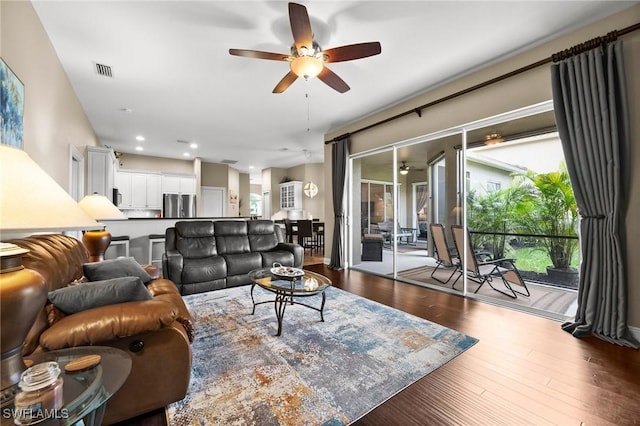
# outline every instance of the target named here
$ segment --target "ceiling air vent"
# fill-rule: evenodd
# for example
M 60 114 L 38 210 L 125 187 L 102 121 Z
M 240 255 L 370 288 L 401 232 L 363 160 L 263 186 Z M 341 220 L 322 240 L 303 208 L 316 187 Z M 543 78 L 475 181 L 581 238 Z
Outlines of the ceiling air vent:
M 235 160 L 222 160 L 221 163 L 226 164 L 235 164 L 239 161 Z
M 178 138 L 177 143 L 185 144 L 189 144 L 191 142 L 184 140 L 179 139 Z
M 109 66 L 97 63 L 96 64 L 96 70 L 98 74 L 103 76 L 112 78 L 113 77 L 112 72 L 112 68 Z

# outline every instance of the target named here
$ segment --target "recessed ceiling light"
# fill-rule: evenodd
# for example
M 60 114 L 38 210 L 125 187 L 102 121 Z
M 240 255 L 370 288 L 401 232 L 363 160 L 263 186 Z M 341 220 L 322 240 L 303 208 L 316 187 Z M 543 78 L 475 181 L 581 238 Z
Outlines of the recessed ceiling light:
M 126 113 L 131 113 L 134 111 L 130 108 L 124 107 L 125 108 L 121 108 L 120 111 Z
M 138 141 L 143 141 L 145 140 L 144 136 L 139 135 L 134 138 Z
M 254 169 L 254 166 L 250 165 L 249 168 L 250 169 Z
M 143 147 L 139 146 L 138 146 L 134 149 L 137 151 L 143 151 Z
M 190 148 L 194 149 L 198 148 L 198 144 L 196 143 L 191 143 L 190 146 Z
M 190 154 L 188 152 L 184 152 L 183 155 L 183 156 L 188 157 Z

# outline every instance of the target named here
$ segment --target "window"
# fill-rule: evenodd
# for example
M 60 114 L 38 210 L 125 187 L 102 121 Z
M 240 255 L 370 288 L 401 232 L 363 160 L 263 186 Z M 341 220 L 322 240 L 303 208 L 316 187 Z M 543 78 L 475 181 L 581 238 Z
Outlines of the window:
M 499 191 L 501 188 L 501 183 L 499 182 L 491 181 L 487 181 L 487 183 L 486 188 L 488 193 Z

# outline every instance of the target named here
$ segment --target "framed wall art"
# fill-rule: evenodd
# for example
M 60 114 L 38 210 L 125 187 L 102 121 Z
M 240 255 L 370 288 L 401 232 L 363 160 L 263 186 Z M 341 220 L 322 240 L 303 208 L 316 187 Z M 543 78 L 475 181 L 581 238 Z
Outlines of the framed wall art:
M 22 149 L 23 139 L 24 90 L 24 85 L 7 65 L 1 57 L 0 59 L 0 80 L 1 84 L 0 95 L 0 142 L 9 145 Z

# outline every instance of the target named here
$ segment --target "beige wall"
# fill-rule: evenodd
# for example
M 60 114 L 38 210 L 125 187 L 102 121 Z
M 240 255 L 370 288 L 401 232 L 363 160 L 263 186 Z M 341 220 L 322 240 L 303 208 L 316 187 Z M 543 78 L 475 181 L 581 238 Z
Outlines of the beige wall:
M 246 217 L 250 216 L 250 175 L 245 173 L 239 173 L 239 188 L 240 206 L 240 210 L 239 212 L 240 216 Z
M 23 139 L 23 149 L 62 187 L 69 191 L 70 145 L 74 145 L 85 155 L 85 146 L 98 146 L 98 140 L 72 88 L 65 72 L 30 2 L 22 1 L 1 1 L 0 6 L 1 13 L 0 22 L 1 57 L 22 82 L 25 89 L 25 99 Z
M 239 205 L 240 191 L 240 187 L 239 174 L 238 170 L 228 166 L 228 195 L 227 216 L 232 217 L 236 217 L 240 215 Z
M 121 168 L 129 170 L 134 170 L 150 172 L 180 173 L 183 174 L 194 174 L 194 161 L 190 160 L 182 160 L 166 158 L 125 153 L 119 158 Z
M 325 213 L 324 209 L 325 203 L 325 197 L 331 193 L 324 184 L 324 163 L 313 163 L 305 165 L 304 183 L 312 182 L 315 183 L 318 188 L 318 194 L 313 198 L 309 198 L 305 195 L 303 195 L 303 208 L 312 214 L 313 218 L 318 218 L 324 221 Z
M 550 65 L 545 65 L 422 111 L 422 117 L 412 114 L 352 136 L 352 152 L 356 153 L 394 143 L 532 105 L 551 99 Z M 501 62 L 429 91 L 394 107 L 327 134 L 326 140 L 363 127 L 369 124 L 470 87 L 550 56 L 554 53 L 613 30 L 627 27 L 640 21 L 640 6 L 635 6 L 623 12 Z M 640 83 L 637 77 L 640 73 L 640 32 L 636 31 L 623 37 L 631 122 L 631 171 L 630 204 L 627 216 L 628 239 L 627 246 L 630 260 L 636 258 L 640 252 L 640 130 Z M 628 275 L 629 291 L 629 324 L 640 328 L 640 264 L 630 261 Z M 333 207 L 331 197 L 326 197 L 325 212 L 328 235 L 332 234 L 333 222 Z M 452 146 L 444 146 L 448 172 L 455 173 L 455 154 Z M 325 186 L 331 188 L 331 163 L 327 160 L 325 168 Z M 331 159 L 331 145 L 325 145 L 325 159 Z M 327 243 L 326 257 L 330 257 L 331 243 Z
M 288 173 L 287 169 L 277 168 L 269 168 L 269 178 L 268 187 L 270 188 L 271 206 L 271 215 L 273 215 L 280 210 L 280 192 L 279 185 L 284 177 L 288 177 Z M 265 183 L 263 180 L 263 190 Z
M 286 177 L 293 181 L 300 181 L 304 183 L 311 181 L 315 183 L 318 187 L 319 191 L 317 196 L 311 199 L 303 195 L 303 210 L 310 212 L 313 218 L 325 219 L 325 197 L 327 194 L 324 178 L 324 163 L 309 163 L 287 168 L 270 168 L 263 171 L 263 177 L 262 192 L 270 188 L 270 192 L 272 205 L 272 215 L 279 210 L 280 200 L 280 191 L 279 186 L 283 179 Z M 266 186 L 264 182 L 268 182 Z
M 224 164 L 201 162 L 201 185 L 204 186 L 219 187 L 228 188 L 229 184 L 229 180 L 228 165 Z
M 250 193 L 259 194 L 261 197 L 263 188 L 262 187 L 260 184 L 250 184 Z

